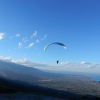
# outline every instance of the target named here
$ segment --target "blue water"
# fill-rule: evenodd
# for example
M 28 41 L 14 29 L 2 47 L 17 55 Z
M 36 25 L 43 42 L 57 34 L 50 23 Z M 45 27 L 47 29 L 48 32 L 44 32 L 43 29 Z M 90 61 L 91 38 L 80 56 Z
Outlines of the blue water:
M 90 73 L 79 73 L 76 75 L 81 75 L 86 76 L 91 78 L 95 81 L 100 82 L 100 74 Z
M 89 75 L 85 75 L 91 77 L 94 81 L 98 81 L 99 83 L 100 79 L 100 74 L 87 74 Z
M 75 75 L 79 75 L 86 76 L 91 78 L 95 81 L 100 82 L 100 74 L 95 73 L 91 73 L 79 72 L 60 72 L 64 74 Z
M 52 72 L 55 73 L 67 74 L 72 75 L 79 75 L 86 76 L 92 78 L 92 80 L 99 82 L 100 82 L 100 74 L 98 73 L 91 73 L 79 72 L 68 72 L 64 71 L 60 71 L 58 72 Z M 49 70 L 49 72 L 50 72 L 50 71 Z
M 79 75 L 86 76 L 91 78 L 95 81 L 99 82 L 100 80 L 100 74 L 90 73 L 79 73 L 76 75 Z

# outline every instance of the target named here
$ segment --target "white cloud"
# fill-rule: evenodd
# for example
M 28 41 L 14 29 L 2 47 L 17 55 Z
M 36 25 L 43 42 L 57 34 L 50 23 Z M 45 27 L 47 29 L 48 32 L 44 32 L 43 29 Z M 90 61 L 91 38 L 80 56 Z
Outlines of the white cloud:
M 18 43 L 18 48 L 21 48 L 23 46 L 22 43 Z
M 5 57 L 4 60 L 9 61 L 11 61 L 11 57 Z
M 16 34 L 16 37 L 19 37 L 20 35 L 21 34 Z
M 4 37 L 4 33 L 0 33 L 0 39 L 1 41 Z
M 11 57 L 6 57 L 0 56 L 0 60 L 9 61 L 11 61 Z
M 29 67 L 31 67 L 41 69 L 45 69 L 50 68 L 50 66 L 44 63 L 36 63 L 31 61 L 26 58 L 17 60 L 12 60 L 11 57 L 6 57 L 0 56 L 0 60 L 11 62 L 23 65 Z
M 17 60 L 11 60 L 11 57 L 4 57 L 0 56 L 0 60 L 8 61 L 16 63 L 27 66 L 28 67 L 32 67 L 43 70 L 58 71 L 65 71 L 63 72 L 67 71 L 66 72 L 70 71 L 79 72 L 90 72 L 95 73 L 93 72 L 97 73 L 98 72 L 99 74 L 100 68 L 100 64 L 96 64 L 92 63 L 88 64 L 84 64 L 73 62 L 62 62 L 57 65 L 51 65 L 47 63 L 39 63 L 31 61 L 26 58 Z
M 83 67 L 85 68 L 89 68 L 87 69 L 94 68 L 97 66 L 90 65 Z
M 39 63 L 33 62 L 29 60 L 26 58 L 22 59 L 16 60 L 12 60 L 12 62 L 16 63 L 29 67 L 31 67 L 43 70 L 48 70 L 52 69 L 53 65 L 52 67 L 45 63 Z
M 94 69 L 96 69 L 100 67 L 100 64 L 89 63 L 89 62 L 84 61 L 79 63 L 71 62 L 61 62 L 60 64 L 61 66 L 66 68 L 68 70 L 73 71 L 71 70 L 76 71 L 86 71 L 84 72 L 90 71 L 94 72 Z M 90 70 L 87 70 L 88 69 Z
M 32 38 L 36 36 L 37 36 L 37 31 L 35 31 L 31 36 L 30 38 Z
M 23 58 L 25 59 L 13 60 L 11 61 L 13 62 L 21 64 L 25 64 L 23 63 L 27 61 L 27 58 Z
M 40 42 L 37 38 L 36 42 Z
M 59 71 L 74 71 L 78 72 L 82 71 L 80 72 L 92 71 L 93 73 L 93 70 L 100 67 L 99 63 L 97 66 L 97 64 L 93 64 L 89 65 L 88 64 L 82 65 L 80 63 L 70 62 L 62 62 L 58 65 L 57 66 L 55 65 L 49 65 L 46 63 L 37 63 L 30 61 L 26 58 L 25 58 L 23 59 L 22 59 L 14 61 L 12 62 L 16 62 L 16 63 L 24 65 L 29 67 L 33 67 L 43 70 Z M 87 70 L 88 69 L 90 70 Z
M 24 48 L 30 48 L 35 44 L 33 42 L 29 44 L 30 45 Z
M 20 37 L 20 34 L 15 34 L 17 35 L 10 36 L 10 38 L 19 37 Z
M 85 64 L 87 62 L 84 61 L 79 64 Z
M 42 39 L 41 37 L 41 40 L 45 40 L 47 36 L 46 34 Z
M 83 67 L 85 68 L 91 68 L 91 66 L 89 65 L 87 66 Z
M 62 62 L 59 64 L 64 65 L 70 64 L 70 62 Z
M 30 43 L 29 46 L 29 48 L 33 46 L 34 43 Z
M 79 64 L 91 64 L 91 63 L 84 61 Z
M 27 37 L 26 37 L 22 39 L 23 42 L 27 42 L 28 41 Z

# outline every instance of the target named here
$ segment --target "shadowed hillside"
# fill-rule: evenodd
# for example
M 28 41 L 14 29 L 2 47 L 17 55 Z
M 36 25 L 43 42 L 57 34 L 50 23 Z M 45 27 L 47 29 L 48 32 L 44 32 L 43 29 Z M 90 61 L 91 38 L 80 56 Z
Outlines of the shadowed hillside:
M 73 100 L 92 100 L 93 97 L 93 100 L 95 100 L 96 97 L 94 96 L 89 95 L 91 96 L 87 95 L 89 96 L 84 96 L 76 94 L 66 91 L 60 90 L 49 88 L 43 87 L 36 85 L 31 85 L 24 82 L 12 80 L 9 80 L 5 78 L 0 77 L 0 93 L 5 93 L 9 94 L 10 93 L 23 93 L 21 94 L 25 93 L 29 94 L 29 93 L 33 94 L 31 93 L 36 94 L 37 94 L 41 96 L 42 95 L 48 96 L 51 97 L 55 97 L 64 99 Z

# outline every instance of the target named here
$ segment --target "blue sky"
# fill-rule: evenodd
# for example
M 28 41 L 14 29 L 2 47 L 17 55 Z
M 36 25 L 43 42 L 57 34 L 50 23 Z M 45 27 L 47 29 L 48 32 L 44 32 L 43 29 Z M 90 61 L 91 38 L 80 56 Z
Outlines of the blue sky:
M 11 61 L 22 64 L 35 67 L 41 69 L 49 70 L 70 71 L 99 72 L 100 62 L 100 44 L 99 40 L 100 36 L 100 5 L 99 7 L 100 1 L 98 0 L 0 0 L 0 58 L 2 59 Z M 60 42 L 66 45 L 67 49 L 66 50 L 59 46 L 53 45 L 48 48 L 46 52 L 43 50 L 46 45 L 53 42 Z M 56 60 L 60 61 L 59 65 L 56 64 Z

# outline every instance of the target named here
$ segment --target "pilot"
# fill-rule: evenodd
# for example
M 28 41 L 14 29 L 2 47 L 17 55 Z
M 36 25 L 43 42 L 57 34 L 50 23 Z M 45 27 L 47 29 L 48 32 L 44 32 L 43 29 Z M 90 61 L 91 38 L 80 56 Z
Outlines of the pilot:
M 57 60 L 57 65 L 59 62 L 59 60 Z

